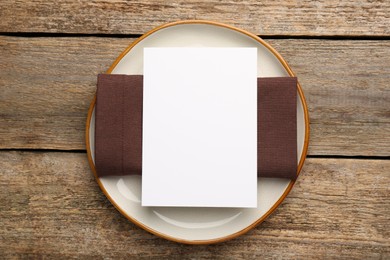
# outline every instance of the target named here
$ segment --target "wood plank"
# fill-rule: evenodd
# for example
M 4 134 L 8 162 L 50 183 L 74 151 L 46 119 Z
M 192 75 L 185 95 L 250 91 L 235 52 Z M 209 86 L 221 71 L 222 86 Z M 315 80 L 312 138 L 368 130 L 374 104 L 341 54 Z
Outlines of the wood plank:
M 312 159 L 308 159 L 293 190 L 279 208 L 262 224 L 245 235 L 228 242 L 211 246 L 185 246 L 160 239 L 140 229 L 119 214 L 107 200 L 99 189 L 89 169 L 85 153 L 41 152 L 9 152 L 1 151 L 0 156 L 0 222 L 0 258 L 15 257 L 113 257 L 127 257 L 131 256 L 179 258 L 184 255 L 190 258 L 260 258 L 289 258 L 308 259 L 317 258 L 388 259 L 390 255 L 390 219 L 389 160 Z
M 40 32 L 63 33 L 110 34 L 142 34 L 155 27 L 165 23 L 179 20 L 198 19 L 211 20 L 225 23 L 245 29 L 259 35 L 300 35 L 321 36 L 325 35 L 370 36 L 388 36 L 390 32 L 390 1 L 371 1 L 367 0 L 356 2 L 332 0 L 319 2 L 307 0 L 299 1 L 257 1 L 253 0 L 239 1 L 201 1 L 197 0 L 181 1 L 166 1 L 158 0 L 140 1 L 113 1 L 99 0 L 95 1 L 81 0 L 68 0 L 54 3 L 41 0 L 31 1 L 24 0 L 20 1 L 2 0 L 0 4 L 0 32 Z
M 84 138 L 85 121 L 89 104 L 94 94 L 97 73 L 104 72 L 124 48 L 134 40 L 130 38 L 98 38 L 94 37 L 82 38 L 40 38 L 4 37 L 0 38 L 0 102 L 0 149 L 85 149 Z M 307 97 L 311 121 L 311 138 L 309 155 L 357 155 L 390 156 L 390 96 L 389 79 L 390 41 L 352 41 L 279 39 L 268 41 L 284 56 L 298 76 Z
M 284 56 L 296 74 L 305 92 L 310 113 L 311 127 L 311 140 L 308 154 L 315 155 L 375 155 L 390 156 L 390 87 L 389 82 L 390 76 L 390 41 L 353 41 L 307 40 L 303 41 L 295 40 L 270 40 L 269 42 Z

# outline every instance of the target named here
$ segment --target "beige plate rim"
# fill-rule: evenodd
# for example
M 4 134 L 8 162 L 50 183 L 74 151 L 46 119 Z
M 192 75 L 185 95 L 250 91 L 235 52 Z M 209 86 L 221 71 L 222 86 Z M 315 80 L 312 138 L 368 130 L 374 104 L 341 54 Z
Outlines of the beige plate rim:
M 90 146 L 89 135 L 90 124 L 92 115 L 96 101 L 96 94 L 90 105 L 87 118 L 86 127 L 86 146 L 88 159 L 90 167 L 100 188 L 109 200 L 121 214 L 125 216 L 129 220 L 138 226 L 149 232 L 162 238 L 180 243 L 189 244 L 208 244 L 217 243 L 229 240 L 239 236 L 247 232 L 262 222 L 279 206 L 289 193 L 294 185 L 295 181 L 291 181 L 285 191 L 275 204 L 262 216 L 253 223 L 241 230 L 227 236 L 215 239 L 203 240 L 191 240 L 179 239 L 159 232 L 148 227 L 124 212 L 108 193 L 102 184 L 97 174 L 92 158 Z M 287 63 L 277 51 L 267 43 L 259 37 L 246 31 L 232 26 L 217 22 L 205 20 L 183 20 L 164 24 L 151 30 L 143 35 L 132 43 L 120 54 L 107 71 L 109 75 L 116 66 L 127 53 L 143 39 L 160 30 L 168 27 L 185 24 L 204 24 L 222 27 L 237 31 L 250 37 L 257 41 L 273 53 L 278 60 L 279 60 L 290 76 L 295 76 L 295 75 Z M 309 140 L 309 119 L 308 110 L 305 97 L 302 89 L 298 81 L 297 86 L 297 90 L 302 102 L 304 114 L 305 126 L 305 136 L 303 149 L 297 170 L 297 175 L 299 175 L 307 155 Z

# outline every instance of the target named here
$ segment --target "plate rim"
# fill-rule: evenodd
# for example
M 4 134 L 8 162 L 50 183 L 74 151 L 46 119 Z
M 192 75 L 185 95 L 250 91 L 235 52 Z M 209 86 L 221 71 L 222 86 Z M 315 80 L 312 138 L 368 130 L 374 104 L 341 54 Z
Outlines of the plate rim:
M 85 138 L 87 154 L 89 165 L 100 188 L 110 202 L 122 215 L 135 224 L 145 230 L 159 237 L 172 241 L 185 244 L 211 244 L 223 242 L 237 237 L 246 233 L 261 223 L 278 208 L 278 206 L 282 203 L 289 193 L 294 185 L 296 180 L 291 180 L 286 189 L 281 196 L 269 210 L 254 222 L 243 229 L 224 237 L 201 240 L 190 240 L 178 238 L 162 233 L 147 226 L 134 218 L 125 212 L 121 208 L 108 193 L 97 175 L 95 167 L 92 158 L 90 146 L 90 137 L 89 133 L 92 115 L 95 107 L 96 99 L 96 94 L 95 94 L 90 104 L 86 121 Z M 279 61 L 291 77 L 295 77 L 294 73 L 288 64 L 280 54 L 270 45 L 258 36 L 245 30 L 233 26 L 218 22 L 207 20 L 182 20 L 163 24 L 147 32 L 133 42 L 119 55 L 106 72 L 107 74 L 111 74 L 113 70 L 126 54 L 141 41 L 152 34 L 162 29 L 178 25 L 191 24 L 203 24 L 221 27 L 233 30 L 239 32 L 252 38 L 268 49 Z M 305 135 L 302 153 L 297 169 L 297 176 L 299 176 L 307 155 L 310 131 L 310 124 L 306 99 L 300 84 L 298 80 L 297 85 L 297 90 L 301 100 L 303 108 L 305 125 Z

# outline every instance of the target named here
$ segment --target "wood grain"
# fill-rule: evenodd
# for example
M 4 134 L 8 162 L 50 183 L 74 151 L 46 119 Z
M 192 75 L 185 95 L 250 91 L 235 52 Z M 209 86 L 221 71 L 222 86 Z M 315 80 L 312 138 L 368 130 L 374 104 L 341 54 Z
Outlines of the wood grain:
M 89 104 L 94 94 L 97 74 L 106 70 L 119 54 L 134 39 L 128 38 L 98 38 L 94 37 L 74 38 L 44 38 L 4 37 L 0 38 L 0 115 L 0 149 L 85 149 L 84 138 L 85 121 Z M 309 155 L 357 155 L 390 156 L 390 89 L 389 84 L 390 76 L 390 41 L 359 41 L 278 39 L 280 40 L 268 40 L 283 56 L 289 63 L 299 78 L 307 98 L 310 113 L 312 134 L 309 150 Z
M 81 0 L 49 1 L 38 0 L 34 1 L 23 1 L 2 0 L 0 4 L 0 32 L 37 32 L 103 34 L 142 34 L 151 29 L 164 23 L 180 20 L 195 19 L 213 20 L 233 25 L 260 35 L 338 35 L 359 36 L 364 35 L 385 36 L 390 34 L 390 2 L 381 0 L 373 1 L 366 0 L 357 2 L 353 2 L 345 0 L 313 1 L 308 0 L 300 1 L 271 0 L 258 2 L 254 0 L 238 1 L 201 1 L 197 0 L 181 1 L 164 1 L 160 0 L 142 1 L 115 1 L 99 0 L 95 1 Z
M 0 153 L 0 235 L 0 258 L 13 257 L 96 257 L 101 258 L 114 257 L 158 257 L 174 259 L 185 256 L 189 258 L 275 258 L 308 259 L 317 258 L 388 259 L 390 255 L 390 230 L 389 226 L 390 206 L 389 174 L 390 160 L 308 159 L 301 175 L 291 193 L 278 209 L 262 224 L 247 234 L 228 242 L 210 246 L 191 246 L 181 245 L 158 238 L 140 229 L 119 214 L 107 200 L 99 189 L 89 169 L 85 153 L 42 152 L 4 152 Z
M 122 216 L 108 201 L 100 190 L 88 166 L 84 140 L 85 121 L 89 104 L 95 92 L 96 74 L 105 71 L 126 46 L 134 41 L 134 37 L 164 23 L 186 19 L 205 19 L 230 24 L 257 34 L 277 38 L 268 40 L 288 62 L 297 75 L 307 98 L 311 122 L 311 137 L 309 155 L 346 156 L 390 156 L 390 40 L 390 1 L 381 0 L 277 1 L 201 1 L 197 0 L 179 1 L 70 0 L 58 1 L 1 0 L 0 6 L 0 74 L 0 259 L 15 258 L 70 258 L 105 259 L 109 258 L 212 259 L 390 259 L 390 160 L 348 159 L 307 159 L 296 185 L 281 206 L 262 224 L 248 233 L 234 240 L 210 246 L 195 246 L 181 245 L 158 238 L 137 227 Z M 29 152 L 16 149 L 39 149 Z M 27 36 L 14 37 L 4 35 Z

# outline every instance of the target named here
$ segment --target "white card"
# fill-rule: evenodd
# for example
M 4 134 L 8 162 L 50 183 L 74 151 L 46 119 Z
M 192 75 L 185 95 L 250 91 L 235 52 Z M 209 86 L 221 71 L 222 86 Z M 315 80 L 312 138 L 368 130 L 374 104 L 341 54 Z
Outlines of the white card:
M 142 206 L 180 206 L 203 207 L 257 207 L 257 48 L 144 48 L 143 132 L 142 177 Z

